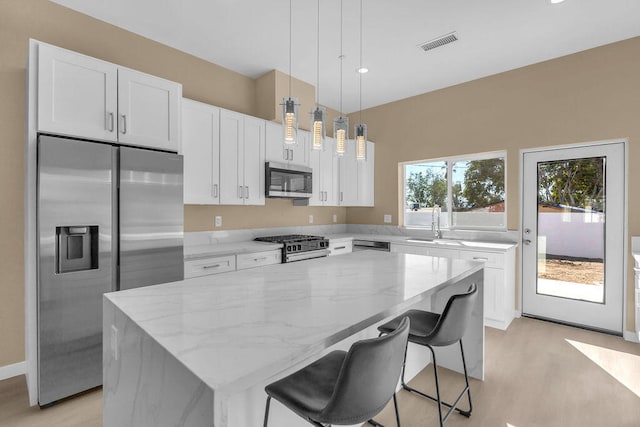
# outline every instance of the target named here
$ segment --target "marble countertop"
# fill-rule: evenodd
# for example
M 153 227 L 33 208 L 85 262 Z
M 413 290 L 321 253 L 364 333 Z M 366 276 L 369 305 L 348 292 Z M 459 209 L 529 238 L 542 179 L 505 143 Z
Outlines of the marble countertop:
M 241 242 L 236 242 L 212 244 L 185 245 L 184 249 L 184 256 L 185 260 L 197 259 L 217 256 L 232 255 L 251 253 L 255 253 L 280 249 L 282 248 L 282 244 L 277 243 L 273 243 L 253 241 L 245 241 Z
M 283 366 L 290 366 L 304 361 L 310 357 L 381 320 L 399 313 L 445 286 L 464 278 L 482 268 L 482 263 L 444 258 L 433 258 L 416 255 L 370 251 L 361 251 L 344 255 L 269 266 L 240 271 L 235 274 L 206 276 L 165 284 L 105 294 L 105 298 L 109 300 L 214 391 L 231 392 L 245 389 L 280 372 Z

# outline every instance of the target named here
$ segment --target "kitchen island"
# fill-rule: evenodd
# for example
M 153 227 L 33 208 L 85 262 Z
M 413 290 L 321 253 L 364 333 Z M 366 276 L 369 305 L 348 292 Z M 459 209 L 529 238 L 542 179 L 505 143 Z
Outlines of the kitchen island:
M 155 286 L 105 294 L 103 308 L 104 426 L 212 425 L 218 427 L 239 427 L 260 425 L 263 415 L 265 396 L 263 389 L 265 385 L 305 365 L 336 348 L 347 349 L 354 340 L 376 336 L 375 325 L 412 307 L 441 311 L 450 295 L 466 290 L 471 282 L 476 283 L 482 297 L 483 285 L 482 263 L 406 254 L 363 251 L 336 257 L 322 258 L 197 278 Z M 478 298 L 470 326 L 464 338 L 470 376 L 482 379 L 484 359 L 483 299 Z M 301 425 L 300 419 L 278 405 L 273 405 L 271 418 L 272 426 Z M 426 353 L 412 347 L 408 361 L 407 379 L 416 374 L 429 361 Z M 440 356 L 443 366 L 460 369 L 459 354 L 452 350 L 451 355 Z

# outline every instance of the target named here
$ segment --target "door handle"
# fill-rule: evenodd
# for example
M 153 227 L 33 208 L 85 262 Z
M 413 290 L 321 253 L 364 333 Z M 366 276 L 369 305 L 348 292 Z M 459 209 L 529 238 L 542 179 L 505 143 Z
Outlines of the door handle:
M 343 192 L 340 192 L 340 200 L 342 203 L 343 199 Z
M 249 199 L 249 187 L 247 186 L 245 186 L 245 199 Z
M 238 189 L 238 198 L 242 199 L 243 197 L 243 186 L 239 186 Z
M 127 133 L 126 117 L 127 116 L 123 114 L 122 117 L 122 121 L 123 125 L 122 132 L 121 132 L 123 135 Z
M 109 112 L 108 114 L 109 118 L 109 123 L 107 127 L 107 128 L 109 132 L 113 132 L 114 130 L 114 114 L 113 112 Z
M 283 154 L 284 160 L 288 160 L 288 149 L 284 148 L 283 149 Z
M 290 155 L 290 160 L 293 161 L 294 159 L 294 152 L 292 148 L 290 151 L 291 157 Z
M 212 196 L 215 198 L 219 197 L 218 196 L 218 184 L 214 184 L 212 187 Z

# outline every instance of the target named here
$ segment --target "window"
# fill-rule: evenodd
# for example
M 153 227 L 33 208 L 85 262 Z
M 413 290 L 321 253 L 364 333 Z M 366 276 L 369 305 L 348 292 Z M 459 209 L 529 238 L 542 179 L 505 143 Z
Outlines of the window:
M 505 163 L 506 153 L 499 152 L 481 154 L 443 159 L 403 163 L 404 196 L 404 225 L 408 227 L 431 227 L 439 218 L 441 228 L 462 229 L 506 229 L 505 180 Z

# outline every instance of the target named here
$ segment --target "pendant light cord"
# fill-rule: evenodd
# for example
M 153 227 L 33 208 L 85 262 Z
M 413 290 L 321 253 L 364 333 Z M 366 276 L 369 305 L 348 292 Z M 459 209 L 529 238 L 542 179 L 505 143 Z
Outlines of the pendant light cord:
M 342 118 L 342 101 L 343 79 L 343 57 L 344 59 L 343 50 L 343 0 L 341 0 L 340 27 L 340 115 Z
M 291 98 L 291 85 L 292 76 L 291 78 L 292 66 L 292 1 L 294 0 L 290 0 L 290 4 L 289 25 L 289 98 Z
M 317 69 L 317 73 L 316 78 L 317 76 L 316 89 L 316 105 L 318 108 L 320 104 L 319 101 L 320 85 L 319 74 L 320 64 L 319 66 L 320 58 L 320 0 L 317 0 Z
M 360 0 L 360 56 L 359 61 L 360 65 L 359 74 L 359 119 L 361 125 L 362 123 L 362 71 L 362 57 L 363 47 L 362 49 L 363 43 L 363 0 Z

